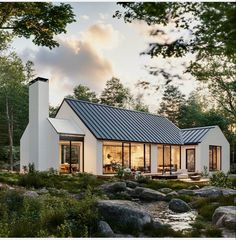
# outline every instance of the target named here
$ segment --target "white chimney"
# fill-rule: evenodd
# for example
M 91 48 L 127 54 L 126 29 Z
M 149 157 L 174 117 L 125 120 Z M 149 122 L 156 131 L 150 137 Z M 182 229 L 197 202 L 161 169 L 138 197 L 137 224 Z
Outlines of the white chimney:
M 29 87 L 29 148 L 30 146 L 29 153 L 29 161 L 35 165 L 35 170 L 41 170 L 41 166 L 47 147 L 48 149 L 47 143 L 47 139 L 46 139 L 48 135 L 47 130 L 47 119 L 49 116 L 49 84 L 48 79 L 39 77 L 30 82 Z

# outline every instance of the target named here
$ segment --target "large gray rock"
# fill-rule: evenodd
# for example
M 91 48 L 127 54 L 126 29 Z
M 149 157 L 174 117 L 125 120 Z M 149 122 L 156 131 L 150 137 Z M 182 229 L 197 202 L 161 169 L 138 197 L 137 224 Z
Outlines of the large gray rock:
M 103 221 L 99 221 L 98 226 L 98 232 L 103 235 L 108 237 L 109 236 L 113 236 L 114 233 L 110 226 L 107 222 Z
M 136 195 L 139 197 L 142 192 L 146 189 L 148 188 L 140 187 L 136 187 L 134 190 Z
M 37 198 L 39 195 L 37 192 L 33 191 L 27 191 L 22 195 L 25 197 L 33 198 Z
M 45 188 L 43 188 L 39 190 L 36 192 L 39 194 L 46 194 L 50 192 Z
M 143 190 L 139 196 L 140 199 L 148 201 L 161 201 L 165 200 L 166 195 L 158 191 L 147 188 Z
M 179 194 L 175 191 L 173 191 L 167 194 L 166 195 L 165 199 L 168 201 L 172 199 L 173 198 L 179 197 L 178 196 Z
M 187 212 L 191 210 L 190 206 L 187 203 L 180 199 L 175 199 L 177 198 L 173 199 L 169 202 L 169 209 L 175 212 L 180 213 Z
M 227 188 L 223 188 L 222 190 L 222 194 L 223 196 L 236 195 L 236 190 Z
M 136 227 L 137 229 L 141 230 L 143 226 L 144 225 L 152 222 L 152 219 L 149 213 L 146 212 L 142 207 L 142 206 L 136 203 L 130 201 L 124 200 L 100 200 L 97 204 L 98 210 L 100 214 L 101 214 L 105 221 L 107 221 L 111 226 L 121 230 L 128 226 Z
M 204 187 L 200 189 L 196 190 L 193 190 L 197 196 L 204 197 L 210 197 L 212 198 L 222 196 L 222 189 L 217 187 L 209 186 L 211 187 Z
M 112 193 L 121 192 L 126 190 L 126 183 L 124 182 L 114 182 L 110 183 L 104 184 L 100 186 L 101 189 L 108 193 Z
M 126 186 L 130 188 L 136 188 L 139 184 L 136 182 L 128 180 L 124 181 L 126 182 Z
M 215 211 L 212 217 L 212 223 L 216 225 L 218 227 L 225 227 L 229 229 L 235 230 L 236 232 L 236 206 L 221 206 L 223 207 L 218 207 Z

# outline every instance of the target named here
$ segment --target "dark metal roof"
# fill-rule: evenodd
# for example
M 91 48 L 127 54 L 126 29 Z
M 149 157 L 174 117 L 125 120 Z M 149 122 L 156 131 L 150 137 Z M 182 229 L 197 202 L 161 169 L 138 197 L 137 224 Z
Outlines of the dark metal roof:
M 201 142 L 203 138 L 209 131 L 209 130 L 214 128 L 217 126 L 207 126 L 205 127 L 188 128 L 184 129 L 181 130 L 182 134 L 182 139 L 183 137 L 184 144 L 197 144 Z
M 70 99 L 66 98 L 65 100 L 78 116 L 86 126 L 93 134 L 97 139 L 108 140 L 133 141 L 134 142 L 159 143 L 168 144 L 183 144 L 181 134 L 181 130 L 170 121 L 166 118 L 161 116 L 130 110 L 94 103 L 78 100 Z

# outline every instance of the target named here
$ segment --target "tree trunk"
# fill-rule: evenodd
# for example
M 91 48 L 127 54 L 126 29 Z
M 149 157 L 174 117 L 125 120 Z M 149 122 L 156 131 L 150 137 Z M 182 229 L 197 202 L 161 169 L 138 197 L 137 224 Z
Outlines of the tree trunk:
M 8 130 L 9 146 L 9 158 L 10 170 L 13 171 L 13 115 L 12 113 L 10 117 L 9 106 L 8 98 L 6 96 L 6 110 L 7 124 Z

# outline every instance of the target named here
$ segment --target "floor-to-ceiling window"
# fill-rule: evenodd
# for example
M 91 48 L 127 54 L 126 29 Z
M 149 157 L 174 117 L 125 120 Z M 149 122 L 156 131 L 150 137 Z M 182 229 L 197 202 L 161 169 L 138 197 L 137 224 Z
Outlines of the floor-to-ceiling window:
M 151 153 L 150 155 L 151 148 L 150 144 L 137 143 L 117 142 L 103 142 L 103 173 L 113 173 L 115 172 L 115 168 L 117 164 L 123 167 L 124 168 L 129 168 L 133 171 L 137 171 L 148 172 L 150 171 Z
M 221 169 L 221 146 L 214 146 L 210 145 L 209 148 L 209 170 L 212 171 L 216 171 Z
M 189 172 L 194 172 L 195 170 L 195 149 L 193 148 L 191 149 L 186 149 L 186 168 L 188 171 Z
M 81 158 L 82 144 L 81 142 L 71 141 L 60 141 L 60 171 L 63 172 L 75 172 L 80 171 L 80 162 Z
M 180 164 L 181 160 L 180 156 L 181 152 L 180 150 L 180 146 L 176 145 L 158 145 L 157 148 L 158 148 L 157 151 L 157 163 L 158 169 L 156 170 L 160 173 L 172 173 L 180 169 Z

